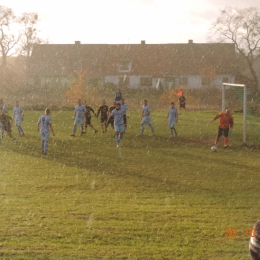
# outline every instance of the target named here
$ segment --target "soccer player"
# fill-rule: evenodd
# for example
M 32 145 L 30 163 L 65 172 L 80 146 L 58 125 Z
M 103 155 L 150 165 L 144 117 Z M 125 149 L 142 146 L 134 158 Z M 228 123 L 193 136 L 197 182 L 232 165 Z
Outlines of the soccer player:
M 114 130 L 114 116 L 112 116 L 112 111 L 117 108 L 116 107 L 117 102 L 114 101 L 111 107 L 109 108 L 108 113 L 108 119 L 106 125 L 106 130 L 108 127 L 108 125 L 112 125 L 111 126 Z
M 86 109 L 84 105 L 82 105 L 81 100 L 80 98 L 78 101 L 78 105 L 75 106 L 73 119 L 74 121 L 74 125 L 72 134 L 69 135 L 71 136 L 75 136 L 76 131 L 77 127 L 77 125 L 80 125 L 81 127 L 81 135 L 83 134 L 84 130 L 84 115 L 86 111 Z
M 12 123 L 12 117 L 11 117 L 5 113 L 4 109 L 2 108 L 4 107 L 0 107 L 0 126 L 2 129 L 1 134 L 1 136 L 2 134 L 1 139 L 3 138 L 3 132 L 7 132 L 6 133 L 9 137 L 13 139 L 13 140 L 17 145 L 18 141 L 17 138 L 16 138 L 12 136 L 12 132 L 11 128 L 12 126 L 11 121 Z
M 218 114 L 209 122 L 209 124 L 216 120 L 216 119 L 220 118 L 218 130 L 218 134 L 215 140 L 215 144 L 216 146 L 218 142 L 220 137 L 223 135 L 224 135 L 224 148 L 227 148 L 228 146 L 228 138 L 229 132 L 231 132 L 233 128 L 234 123 L 234 119 L 231 113 L 230 109 L 225 109 L 225 111 Z
M 181 92 L 181 96 L 179 97 L 178 101 L 180 105 L 180 112 L 182 108 L 183 110 L 184 108 L 184 113 L 186 113 L 186 100 L 183 94 L 183 92 Z
M 99 115 L 100 112 L 101 116 L 101 124 L 103 133 L 106 133 L 107 131 L 106 127 L 106 123 L 108 118 L 108 111 L 109 109 L 107 105 L 106 104 L 105 100 L 103 100 L 102 104 L 99 108 L 97 114 L 97 119 Z
M 126 113 L 128 109 L 128 107 L 124 100 L 124 98 L 122 98 L 121 101 L 121 110 L 125 111 L 124 112 L 123 116 L 125 128 L 126 130 L 127 124 L 127 118 Z
M 122 98 L 122 94 L 119 88 L 118 88 L 117 92 L 115 94 L 115 101 L 116 103 L 120 103 L 120 102 Z
M 2 108 L 5 113 L 7 113 L 7 109 L 5 104 L 4 103 L 3 99 L 0 99 L 0 108 Z
M 86 110 L 84 116 L 85 114 L 85 131 L 82 133 L 86 133 L 87 127 L 90 126 L 94 131 L 95 134 L 96 132 L 97 134 L 98 130 L 96 130 L 91 122 L 91 111 L 96 117 L 95 111 L 94 113 L 93 107 L 92 109 L 89 105 L 88 107 L 87 103 L 85 99 L 84 103 Z
M 17 126 L 18 134 L 22 137 L 26 136 L 25 135 L 21 126 L 21 124 L 23 120 L 24 116 L 24 112 L 22 107 L 19 105 L 19 101 L 16 101 L 16 104 L 14 108 L 13 109 L 13 119 L 15 122 L 16 128 Z
M 145 133 L 144 132 L 144 125 L 149 125 L 150 128 L 153 134 L 154 134 L 154 129 L 151 123 L 150 112 L 150 107 L 147 102 L 147 99 L 144 99 L 142 109 L 141 127 L 141 134 Z
M 121 108 L 121 104 L 119 103 L 116 104 L 116 109 L 113 110 L 111 114 L 114 118 L 114 126 L 115 134 L 116 144 L 118 148 L 120 145 L 120 140 L 122 139 L 124 131 L 124 122 L 123 118 L 124 112 Z
M 52 125 L 52 121 L 50 116 L 51 112 L 49 108 L 46 108 L 45 110 L 45 114 L 39 117 L 37 125 L 37 130 L 40 132 L 41 136 L 41 145 L 42 153 L 43 155 L 47 155 L 48 145 L 50 130 L 52 131 L 53 136 L 55 136 L 54 131 Z
M 177 132 L 174 126 L 176 125 L 174 124 L 178 122 L 178 111 L 176 107 L 175 106 L 174 102 L 171 102 L 171 106 L 168 110 L 168 115 L 167 113 L 166 121 L 168 118 L 168 125 L 170 129 L 171 135 L 171 137 L 177 136 Z M 174 134 L 175 132 L 175 136 Z

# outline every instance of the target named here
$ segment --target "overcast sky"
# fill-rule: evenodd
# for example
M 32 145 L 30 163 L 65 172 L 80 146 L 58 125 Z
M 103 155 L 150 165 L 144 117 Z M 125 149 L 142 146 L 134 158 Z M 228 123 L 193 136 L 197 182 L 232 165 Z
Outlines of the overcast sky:
M 40 31 L 39 36 L 44 39 L 48 39 L 50 43 L 74 43 L 74 41 L 81 41 L 81 43 L 139 43 L 144 40 L 148 43 L 185 43 L 190 39 L 198 43 L 202 43 L 207 41 L 206 36 L 211 24 L 220 14 L 220 10 L 224 9 L 227 5 L 233 7 L 241 8 L 252 7 L 258 7 L 260 10 L 260 0 L 0 0 L 0 5 L 12 8 L 17 16 L 24 12 L 35 12 L 39 15 L 40 21 L 37 26 Z

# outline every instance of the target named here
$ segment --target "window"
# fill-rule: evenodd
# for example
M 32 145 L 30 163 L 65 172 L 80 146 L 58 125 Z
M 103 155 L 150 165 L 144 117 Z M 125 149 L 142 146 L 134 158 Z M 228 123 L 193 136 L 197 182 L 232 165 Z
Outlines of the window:
M 152 78 L 150 77 L 140 77 L 140 86 L 152 86 Z
M 173 86 L 174 88 L 176 84 L 175 83 L 176 78 L 174 77 L 166 77 L 165 80 L 165 87 L 169 89 L 173 88 Z
M 120 61 L 118 64 L 118 71 L 120 72 L 124 71 L 122 72 L 130 72 L 131 70 L 131 62 L 129 61 Z

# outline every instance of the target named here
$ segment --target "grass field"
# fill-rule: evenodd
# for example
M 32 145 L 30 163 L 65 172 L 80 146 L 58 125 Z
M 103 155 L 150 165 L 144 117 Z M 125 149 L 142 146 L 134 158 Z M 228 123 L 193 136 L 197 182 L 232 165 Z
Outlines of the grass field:
M 242 147 L 242 114 L 234 114 L 235 122 L 234 130 L 230 138 L 230 147 L 224 151 L 221 144 L 216 154 L 210 150 L 217 130 L 217 122 L 207 125 L 217 111 L 197 112 L 188 112 L 179 116 L 179 121 L 177 125 L 178 137 L 169 140 L 169 130 L 165 121 L 166 111 L 151 112 L 156 135 L 152 135 L 150 129 L 146 126 L 144 135 L 140 135 L 140 111 L 130 111 L 127 132 L 123 139 L 121 148 L 116 148 L 112 129 L 103 135 L 97 119 L 92 119 L 93 124 L 98 127 L 99 132 L 95 135 L 90 130 L 82 137 L 69 137 L 73 127 L 72 112 L 56 111 L 52 113 L 53 124 L 56 135 L 50 139 L 48 156 L 42 157 L 40 147 L 40 140 L 36 124 L 41 111 L 25 112 L 24 130 L 27 137 L 19 139 L 19 144 L 15 145 L 9 137 L 5 136 L 0 147 L 0 194 L 1 198 L 0 225 L 0 259 L 7 259 L 222 259 L 250 259 L 248 251 L 249 236 L 246 236 L 245 228 L 250 230 L 259 217 L 260 180 L 259 175 L 260 160 L 259 137 L 259 122 L 248 126 L 248 147 Z M 228 238 L 228 228 L 233 228 L 231 236 Z

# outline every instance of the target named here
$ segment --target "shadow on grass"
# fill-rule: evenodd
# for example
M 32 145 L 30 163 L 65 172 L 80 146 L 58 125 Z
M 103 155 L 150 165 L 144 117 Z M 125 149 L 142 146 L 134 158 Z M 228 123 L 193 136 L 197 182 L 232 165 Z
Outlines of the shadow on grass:
M 58 138 L 51 138 L 49 145 L 49 155 L 42 157 L 39 137 L 35 135 L 22 139 L 21 143 L 17 145 L 10 143 L 2 144 L 2 148 L 24 155 L 30 156 L 35 158 L 63 164 L 65 166 L 74 167 L 80 169 L 85 169 L 90 173 L 96 173 L 101 174 L 104 172 L 109 175 L 124 178 L 133 177 L 138 181 L 139 187 L 144 187 L 153 191 L 153 187 L 164 190 L 170 190 L 177 187 L 183 192 L 192 192 L 202 190 L 205 192 L 213 193 L 218 192 L 209 188 L 201 187 L 201 185 L 196 185 L 190 190 L 190 185 L 183 183 L 183 178 L 190 178 L 195 171 L 204 172 L 213 165 L 223 164 L 226 167 L 245 172 L 249 171 L 247 166 L 238 161 L 228 160 L 229 154 L 234 158 L 233 152 L 237 153 L 238 147 L 231 147 L 227 150 L 220 151 L 213 155 L 208 145 L 211 141 L 211 139 L 188 138 L 180 137 L 173 139 L 175 143 L 167 142 L 168 138 L 160 136 L 138 135 L 130 135 L 123 146 L 124 147 L 116 148 L 114 138 L 107 136 L 104 144 L 104 139 L 91 136 L 80 138 L 69 138 L 62 140 Z M 164 181 L 162 176 L 172 173 L 172 167 L 171 162 L 178 173 Z M 251 166 L 251 170 L 258 171 L 258 166 Z M 205 154 L 205 148 L 209 150 Z M 162 170 L 163 174 L 159 174 Z

